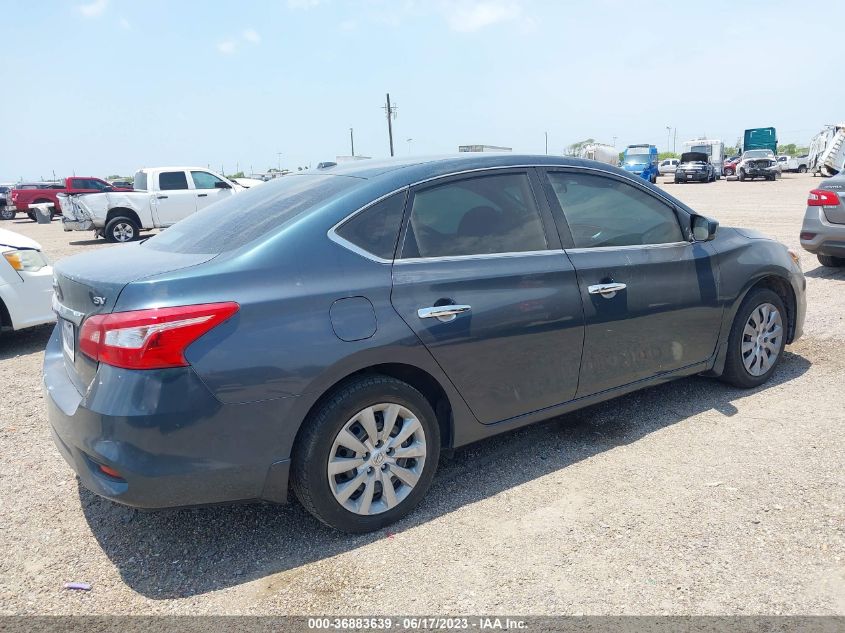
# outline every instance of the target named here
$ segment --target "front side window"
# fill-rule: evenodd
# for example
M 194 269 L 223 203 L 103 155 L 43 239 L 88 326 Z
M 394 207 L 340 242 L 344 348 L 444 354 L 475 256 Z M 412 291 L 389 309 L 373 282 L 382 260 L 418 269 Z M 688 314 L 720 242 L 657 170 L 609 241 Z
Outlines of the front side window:
M 468 178 L 429 188 L 415 193 L 402 254 L 403 258 L 455 256 L 544 250 L 548 247 L 540 215 L 534 203 L 527 174 L 504 174 Z
M 574 246 L 578 248 L 647 245 L 680 242 L 684 240 L 675 212 L 671 207 L 647 193 L 627 183 L 608 177 L 590 174 L 552 172 L 547 176 L 572 234 Z
M 161 172 L 159 175 L 159 190 L 180 190 L 189 189 L 185 172 L 179 171 L 177 172 Z
M 213 174 L 203 171 L 192 171 L 191 175 L 196 189 L 212 189 L 216 188 L 216 182 L 225 182 Z
M 403 214 L 407 191 L 402 191 L 376 203 L 367 209 L 356 215 L 339 227 L 336 232 L 339 236 L 358 247 L 382 259 L 388 260 L 393 259 Z

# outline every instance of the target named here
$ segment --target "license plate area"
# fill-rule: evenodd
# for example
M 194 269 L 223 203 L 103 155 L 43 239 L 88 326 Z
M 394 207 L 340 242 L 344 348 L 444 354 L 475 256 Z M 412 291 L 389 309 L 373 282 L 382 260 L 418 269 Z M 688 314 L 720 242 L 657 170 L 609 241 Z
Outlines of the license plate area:
M 62 319 L 61 324 L 63 350 L 66 356 L 71 362 L 75 361 L 75 325 L 70 321 Z

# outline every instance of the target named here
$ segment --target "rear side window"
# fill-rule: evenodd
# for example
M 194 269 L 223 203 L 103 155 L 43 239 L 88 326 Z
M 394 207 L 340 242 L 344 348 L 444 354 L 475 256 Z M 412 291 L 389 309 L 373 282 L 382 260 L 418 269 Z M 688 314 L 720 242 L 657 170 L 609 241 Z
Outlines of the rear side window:
M 336 176 L 295 175 L 282 177 L 224 199 L 193 214 L 144 242 L 145 247 L 163 251 L 192 254 L 205 253 L 219 253 L 237 249 L 275 230 L 295 218 L 319 207 L 362 182 L 359 178 Z
M 189 189 L 185 172 L 180 171 L 178 172 L 161 172 L 159 175 L 159 190 L 178 190 Z
M 133 183 L 134 190 L 141 190 L 139 191 L 147 190 L 147 172 L 140 171 L 136 172 Z
M 540 215 L 534 203 L 527 174 L 503 174 L 462 179 L 416 192 L 413 199 L 411 214 L 403 248 L 402 257 L 435 257 L 534 251 L 547 249 L 547 243 Z
M 393 195 L 375 204 L 359 213 L 339 227 L 336 231 L 337 235 L 365 251 L 385 260 L 393 259 L 401 223 L 407 192 L 404 191 Z
M 571 231 L 575 248 L 642 245 L 671 243 L 684 241 L 678 220 L 673 209 L 653 196 L 631 185 L 615 179 L 597 175 L 558 172 L 547 175 Z

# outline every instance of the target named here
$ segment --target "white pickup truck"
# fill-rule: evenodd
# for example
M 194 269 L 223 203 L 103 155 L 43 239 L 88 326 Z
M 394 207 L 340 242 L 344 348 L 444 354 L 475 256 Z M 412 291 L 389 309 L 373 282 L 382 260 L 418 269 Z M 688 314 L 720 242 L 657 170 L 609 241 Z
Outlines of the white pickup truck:
M 783 172 L 791 172 L 806 173 L 808 169 L 808 156 L 803 156 L 797 157 L 785 155 L 780 155 L 777 159 L 782 173 Z
M 110 242 L 128 242 L 138 238 L 141 230 L 167 227 L 215 202 L 243 190 L 242 186 L 210 170 L 196 167 L 159 167 L 140 169 L 135 175 L 133 191 L 62 195 L 58 196 L 63 216 L 63 227 L 65 231 L 81 231 L 92 230 Z

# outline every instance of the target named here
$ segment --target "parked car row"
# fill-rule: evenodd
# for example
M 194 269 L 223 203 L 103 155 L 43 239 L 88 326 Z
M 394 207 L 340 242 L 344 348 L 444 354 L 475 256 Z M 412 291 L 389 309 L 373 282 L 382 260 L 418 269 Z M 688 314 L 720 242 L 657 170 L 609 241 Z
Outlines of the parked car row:
M 131 191 L 131 187 L 118 187 L 102 179 L 94 177 L 79 177 L 75 176 L 66 178 L 63 182 L 22 183 L 15 185 L 8 194 L 7 204 L 0 208 L 0 218 L 7 220 L 13 219 L 17 213 L 26 213 L 28 217 L 34 221 L 36 217 L 33 205 L 40 204 L 49 204 L 53 216 L 61 214 L 61 208 L 59 203 L 58 196 L 64 194 L 100 193 L 106 191 Z

